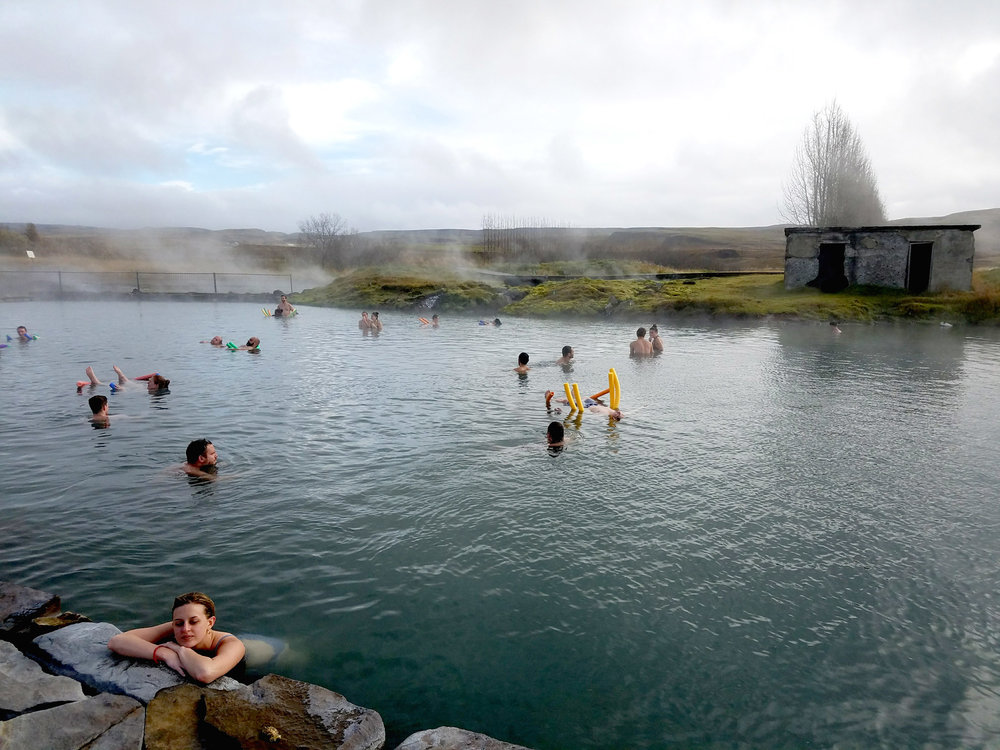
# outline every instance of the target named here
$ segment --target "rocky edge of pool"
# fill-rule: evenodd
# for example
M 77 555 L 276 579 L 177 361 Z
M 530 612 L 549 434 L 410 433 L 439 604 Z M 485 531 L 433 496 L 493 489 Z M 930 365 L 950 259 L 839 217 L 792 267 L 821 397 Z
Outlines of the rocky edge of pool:
M 117 656 L 107 649 L 108 638 L 120 631 L 111 623 L 96 623 L 81 615 L 62 611 L 59 596 L 0 580 L 0 748 L 66 748 L 150 750 L 213 747 L 333 748 L 347 750 L 382 750 L 387 736 L 379 712 L 350 703 L 344 696 L 321 687 L 269 673 L 247 686 L 225 676 L 206 686 L 188 682 L 167 667 Z M 414 732 L 395 750 L 528 750 L 522 747 L 452 726 Z M 248 667 L 259 670 L 267 667 L 267 658 L 256 662 L 248 649 Z

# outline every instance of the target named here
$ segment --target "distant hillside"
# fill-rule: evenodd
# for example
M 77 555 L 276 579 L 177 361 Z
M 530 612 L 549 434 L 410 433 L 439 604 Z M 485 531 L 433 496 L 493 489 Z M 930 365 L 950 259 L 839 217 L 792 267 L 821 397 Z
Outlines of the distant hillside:
M 516 229 L 516 239 L 498 250 L 485 243 L 483 230 L 449 229 L 419 230 L 382 230 L 353 234 L 346 260 L 351 266 L 392 263 L 454 263 L 460 257 L 477 264 L 525 264 L 569 260 L 641 261 L 677 270 L 747 271 L 784 269 L 785 224 L 760 227 L 696 227 L 574 228 Z M 39 238 L 32 243 L 25 236 L 26 223 L 0 224 L 0 259 L 19 267 L 26 259 L 25 249 L 35 250 L 35 265 L 92 265 L 153 268 L 167 270 L 276 270 L 327 265 L 322 253 L 306 245 L 299 233 L 282 233 L 250 228 L 215 230 L 186 227 L 150 228 L 130 230 L 58 225 L 35 225 Z M 914 217 L 892 220 L 890 224 L 982 224 L 976 234 L 976 268 L 1000 266 L 1000 208 L 959 212 L 942 217 Z
M 994 208 L 954 213 L 940 217 L 909 218 L 894 220 L 888 224 L 980 224 L 982 228 L 975 232 L 976 258 L 975 263 L 976 267 L 983 267 L 1000 265 L 1000 208 Z

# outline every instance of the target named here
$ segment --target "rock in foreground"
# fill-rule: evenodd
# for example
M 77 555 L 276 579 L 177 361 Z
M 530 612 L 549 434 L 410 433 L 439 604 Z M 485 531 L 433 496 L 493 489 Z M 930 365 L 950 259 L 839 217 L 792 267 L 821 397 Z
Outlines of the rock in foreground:
M 531 750 L 523 746 L 500 741 L 486 735 L 454 727 L 440 727 L 435 729 L 425 730 L 412 734 L 399 745 L 395 750 Z

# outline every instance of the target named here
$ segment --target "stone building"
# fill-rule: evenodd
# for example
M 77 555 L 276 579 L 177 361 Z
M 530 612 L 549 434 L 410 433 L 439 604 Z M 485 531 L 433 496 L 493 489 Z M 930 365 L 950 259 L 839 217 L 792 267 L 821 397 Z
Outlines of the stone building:
M 912 293 L 937 292 L 946 290 L 969 291 L 971 286 L 974 251 L 974 233 L 981 225 L 894 225 L 866 227 L 786 227 L 785 288 L 792 289 L 804 286 L 815 286 L 826 292 L 837 292 L 850 285 L 867 285 L 906 289 Z

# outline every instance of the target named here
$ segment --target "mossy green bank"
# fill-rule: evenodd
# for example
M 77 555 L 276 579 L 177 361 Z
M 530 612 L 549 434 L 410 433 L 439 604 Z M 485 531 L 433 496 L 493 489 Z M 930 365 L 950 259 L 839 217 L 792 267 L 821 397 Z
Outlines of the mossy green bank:
M 870 322 L 890 319 L 995 325 L 1000 324 L 1000 268 L 975 272 L 972 291 L 915 295 L 903 290 L 856 286 L 832 295 L 809 288 L 785 291 L 782 274 L 707 276 L 696 278 L 552 278 L 552 268 L 534 267 L 537 276 L 531 279 L 529 269 L 518 269 L 519 275 L 470 274 L 469 279 L 439 271 L 429 273 L 416 269 L 387 271 L 366 269 L 343 275 L 329 285 L 293 295 L 297 304 L 404 311 L 428 311 L 549 318 L 609 317 L 642 320 L 682 317 L 757 319 L 771 318 Z M 651 274 L 650 268 L 628 269 L 632 274 Z

